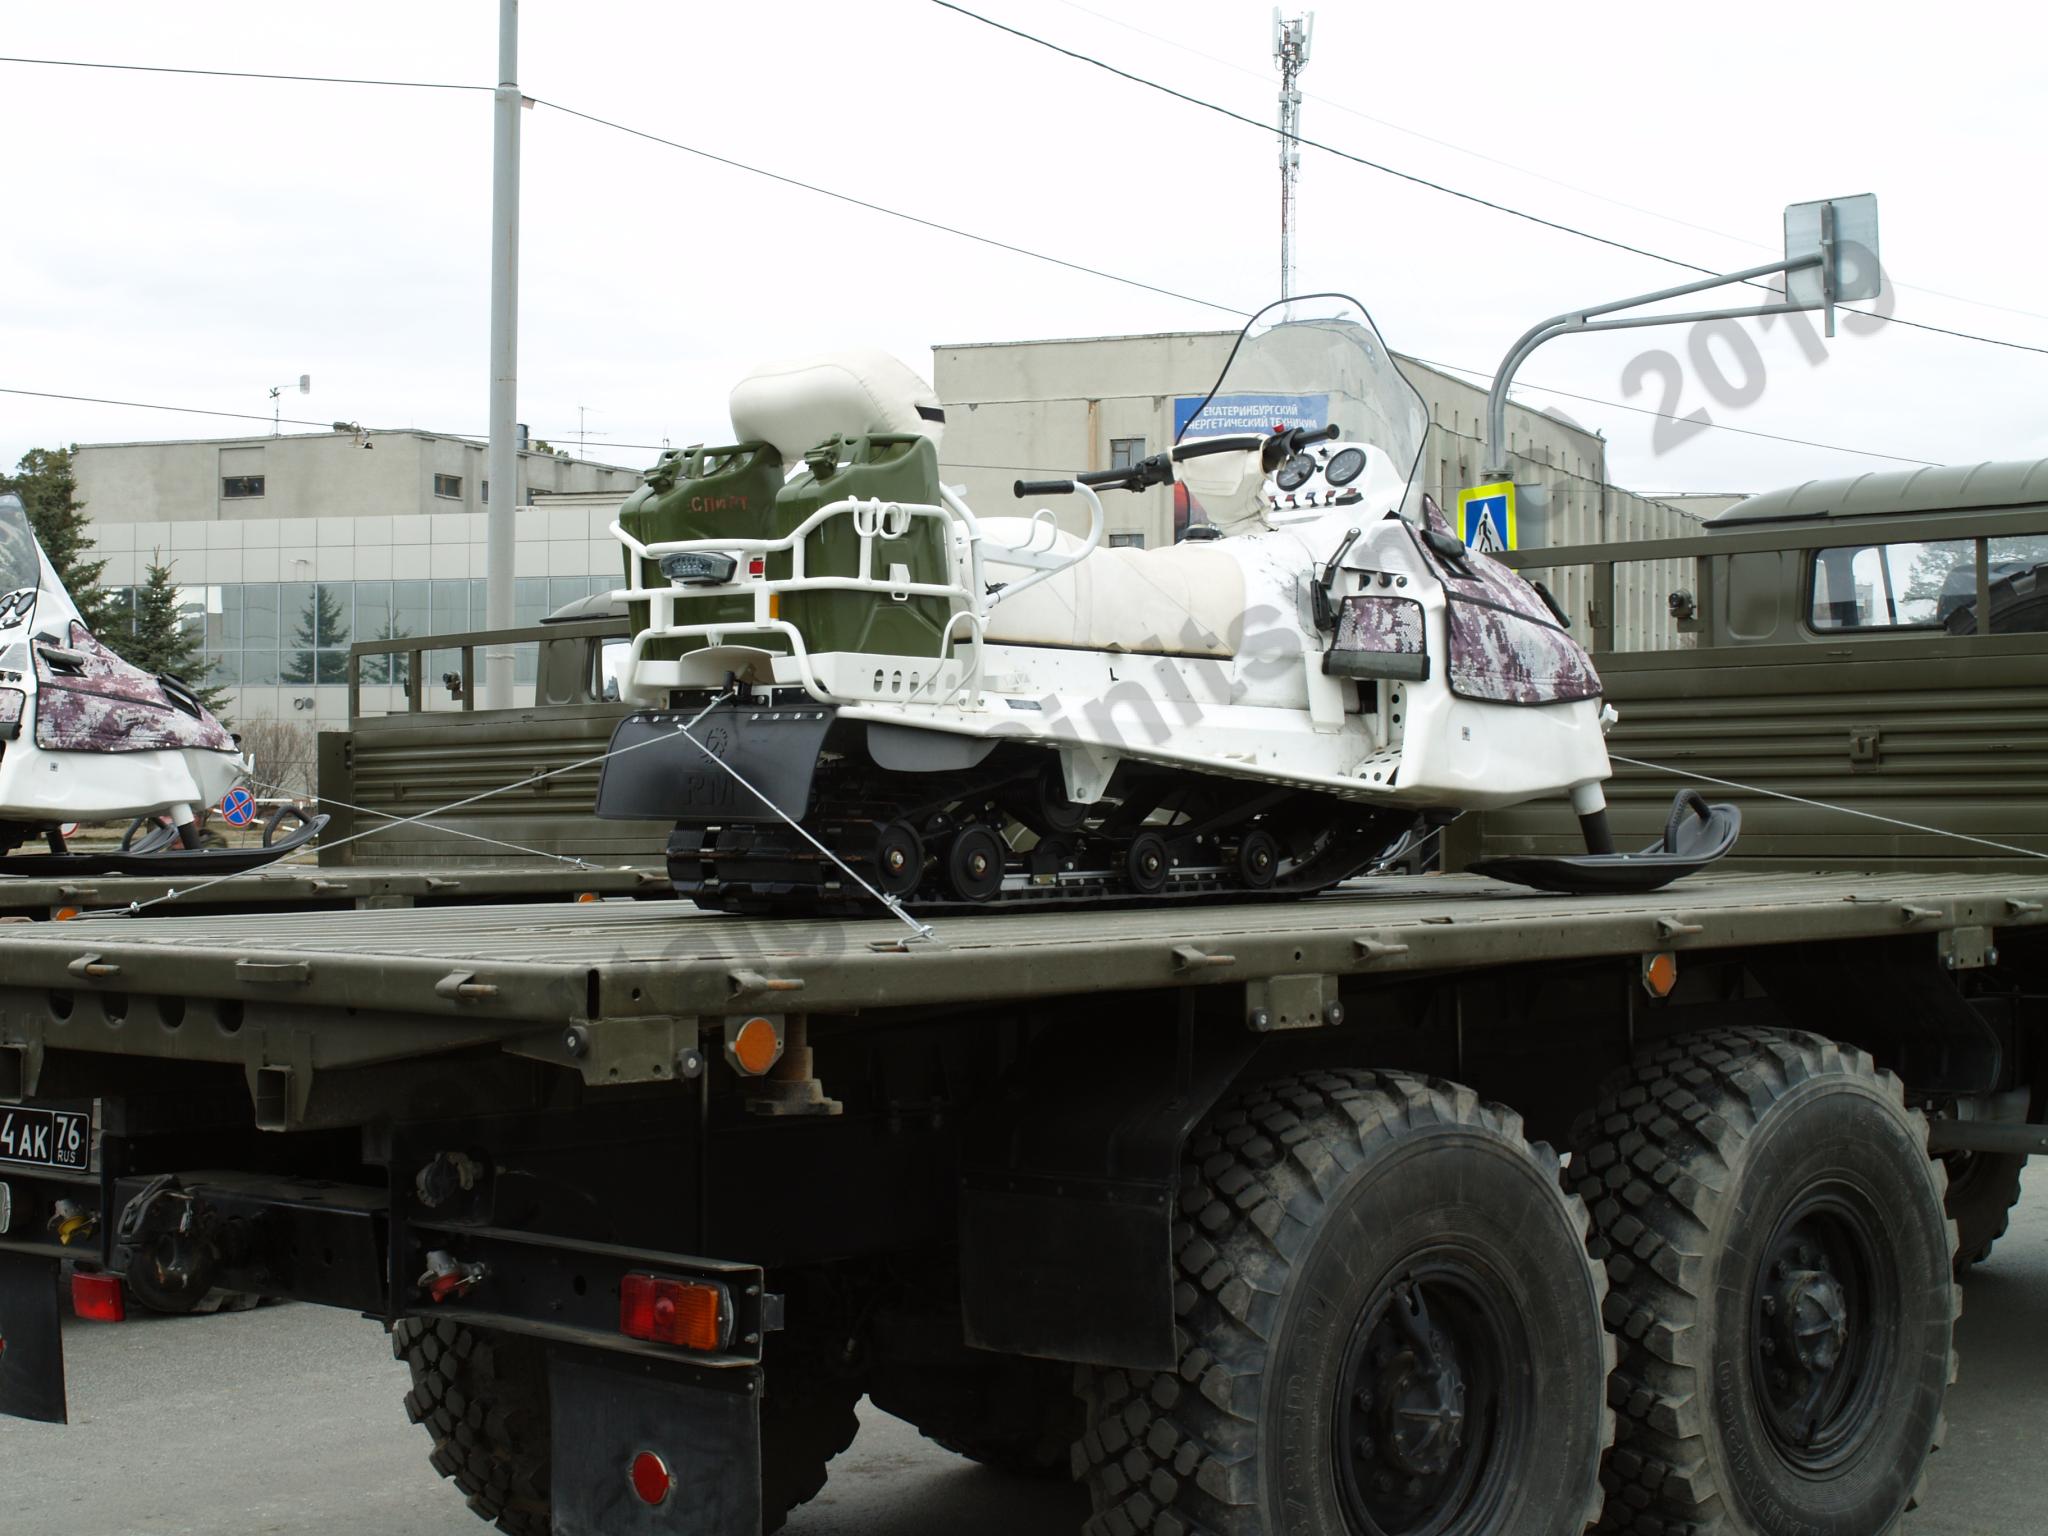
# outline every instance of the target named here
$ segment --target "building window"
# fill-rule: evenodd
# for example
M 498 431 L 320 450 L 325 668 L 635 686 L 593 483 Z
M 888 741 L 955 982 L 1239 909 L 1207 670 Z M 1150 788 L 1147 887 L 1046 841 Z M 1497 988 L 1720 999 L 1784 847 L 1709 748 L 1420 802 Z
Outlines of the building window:
M 434 496 L 451 499 L 461 499 L 463 491 L 462 476 L 436 473 L 434 477 Z
M 1117 533 L 1113 532 L 1107 535 L 1108 546 L 1112 548 L 1136 548 L 1141 549 L 1145 547 L 1145 535 L 1140 532 Z
M 1133 468 L 1146 455 L 1146 440 L 1142 437 L 1112 439 L 1110 443 L 1110 468 L 1118 470 Z
M 265 477 L 260 475 L 222 477 L 222 497 L 228 499 L 262 497 L 265 493 Z

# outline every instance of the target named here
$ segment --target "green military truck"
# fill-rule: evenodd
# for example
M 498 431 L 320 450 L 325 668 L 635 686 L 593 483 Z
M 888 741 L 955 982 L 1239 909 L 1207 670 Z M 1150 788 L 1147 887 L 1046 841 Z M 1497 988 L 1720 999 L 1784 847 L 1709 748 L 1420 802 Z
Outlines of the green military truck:
M 0 928 L 0 1411 L 55 1421 L 66 1415 L 57 1276 L 68 1259 L 81 1313 L 121 1316 L 127 1278 L 286 1295 L 382 1318 L 414 1379 L 406 1405 L 477 1512 L 512 1534 L 771 1531 L 821 1487 L 862 1396 L 983 1462 L 1086 1481 L 1092 1533 L 1571 1536 L 1585 1529 L 1726 1536 L 1883 1532 L 1920 1492 L 1954 1368 L 1955 1268 L 1992 1236 L 2017 1161 L 2048 1138 L 2037 1101 L 2048 975 L 2048 830 L 2037 788 L 2048 705 L 2048 636 L 2029 626 L 2023 542 L 2048 536 L 2048 487 L 2038 466 L 1932 480 L 1807 487 L 1740 507 L 1688 545 L 1529 553 L 1526 564 L 1690 558 L 1699 575 L 1674 608 L 1699 645 L 1598 661 L 1618 709 L 1617 830 L 1651 841 L 1647 807 L 1681 783 L 1648 763 L 1738 783 L 1751 829 L 1728 865 L 1648 896 L 1549 896 L 1462 873 L 1372 877 L 1316 899 L 946 916 L 924 940 L 894 920 L 749 919 L 642 901 L 90 918 Z M 570 766 L 608 735 L 600 625 L 574 637 L 593 688 L 529 715 L 364 722 L 328 751 L 361 806 L 420 811 L 508 781 L 478 759 Z M 1446 861 L 1547 847 L 1563 830 L 1521 811 L 1452 826 Z M 544 805 L 569 851 L 579 809 L 565 789 Z M 1942 830 L 1910 832 L 1763 790 Z

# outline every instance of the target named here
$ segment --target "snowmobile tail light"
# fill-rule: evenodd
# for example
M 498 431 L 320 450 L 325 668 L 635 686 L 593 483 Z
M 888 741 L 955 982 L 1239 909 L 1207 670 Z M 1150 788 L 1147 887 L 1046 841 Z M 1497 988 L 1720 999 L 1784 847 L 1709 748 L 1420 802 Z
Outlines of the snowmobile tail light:
M 726 1345 L 732 1313 L 723 1287 L 715 1283 L 683 1281 L 646 1274 L 627 1274 L 621 1281 L 619 1331 L 626 1336 L 652 1343 L 667 1344 L 703 1352 L 717 1352 Z
M 678 552 L 661 556 L 658 563 L 663 575 L 672 582 L 683 585 L 717 585 L 731 582 L 737 570 L 737 560 L 732 556 L 701 552 Z
M 1678 973 L 1678 968 L 1675 954 L 1667 951 L 1644 956 L 1642 974 L 1643 985 L 1652 997 L 1659 999 L 1667 998 L 1675 987 Z
M 634 1457 L 629 1470 L 629 1479 L 635 1495 L 648 1506 L 658 1506 L 664 1503 L 673 1490 L 675 1478 L 661 1457 L 650 1451 L 643 1451 Z
M 118 1276 L 96 1273 L 74 1272 L 72 1280 L 72 1299 L 74 1311 L 79 1318 L 92 1321 L 116 1323 L 125 1321 L 125 1298 L 121 1281 Z

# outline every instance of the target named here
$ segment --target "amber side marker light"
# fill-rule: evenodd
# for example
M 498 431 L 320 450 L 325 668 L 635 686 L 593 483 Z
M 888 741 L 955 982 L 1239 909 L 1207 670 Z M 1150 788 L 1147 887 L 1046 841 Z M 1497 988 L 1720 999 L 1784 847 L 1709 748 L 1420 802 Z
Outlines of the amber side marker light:
M 1675 954 L 1667 951 L 1644 956 L 1642 966 L 1642 979 L 1644 987 L 1652 997 L 1659 999 L 1667 998 L 1675 987 L 1678 975 L 1678 967 Z
M 118 1276 L 74 1271 L 72 1279 L 72 1300 L 74 1312 L 80 1319 L 118 1324 L 125 1321 L 125 1298 L 122 1283 Z
M 750 1076 L 761 1076 L 773 1067 L 780 1054 L 781 1040 L 775 1025 L 767 1018 L 756 1016 L 745 1021 L 731 1037 L 730 1048 L 733 1061 L 740 1071 Z
M 653 1343 L 673 1345 L 705 1353 L 717 1353 L 725 1344 L 731 1314 L 723 1288 L 715 1283 L 682 1281 L 645 1274 L 628 1274 L 621 1282 L 619 1331 L 625 1336 Z

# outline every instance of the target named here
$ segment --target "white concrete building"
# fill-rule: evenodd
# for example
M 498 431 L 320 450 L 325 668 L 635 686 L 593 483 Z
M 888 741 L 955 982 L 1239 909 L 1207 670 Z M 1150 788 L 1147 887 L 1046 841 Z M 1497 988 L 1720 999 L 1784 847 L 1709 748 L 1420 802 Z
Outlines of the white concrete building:
M 379 430 L 239 439 L 80 445 L 74 457 L 78 488 L 109 588 L 132 593 L 155 562 L 173 571 L 190 626 L 200 630 L 211 682 L 228 690 L 229 715 L 241 722 L 269 716 L 325 725 L 346 721 L 346 648 L 352 640 L 444 633 L 485 627 L 485 449 L 478 442 L 417 432 Z M 617 585 L 623 569 L 619 547 L 606 531 L 619 503 L 641 480 L 636 470 L 522 451 L 515 553 L 515 622 L 530 623 L 565 603 Z M 429 680 L 456 666 L 453 656 L 431 659 Z M 531 681 L 532 658 L 521 657 L 522 681 Z

